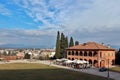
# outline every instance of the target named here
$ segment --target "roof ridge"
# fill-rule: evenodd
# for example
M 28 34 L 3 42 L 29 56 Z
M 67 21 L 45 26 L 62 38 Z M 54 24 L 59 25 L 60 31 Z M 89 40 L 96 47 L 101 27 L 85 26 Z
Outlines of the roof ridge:
M 96 45 L 98 44 L 94 42 L 95 46 L 99 49 L 100 49 L 98 45 Z
M 104 50 L 107 49 L 108 51 L 108 49 L 113 50 L 115 49 L 112 48 L 108 48 L 108 47 L 98 43 L 94 42 L 86 42 L 86 46 L 83 42 L 83 44 L 81 44 L 67 48 L 68 49 L 91 49 L 102 50 L 100 49 Z

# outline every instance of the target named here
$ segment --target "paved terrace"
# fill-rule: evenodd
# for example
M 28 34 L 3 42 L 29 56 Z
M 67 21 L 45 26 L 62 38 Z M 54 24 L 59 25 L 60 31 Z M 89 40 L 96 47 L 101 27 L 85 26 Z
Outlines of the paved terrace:
M 52 63 L 49 62 L 51 61 L 43 61 L 37 60 L 33 61 L 27 60 L 12 60 L 9 62 L 0 62 L 0 64 L 4 64 L 15 63 L 40 63 L 45 64 L 51 66 L 53 66 L 66 69 L 74 71 L 77 71 L 86 73 L 100 76 L 105 77 L 107 77 L 107 71 L 105 72 L 99 72 L 98 68 L 94 68 L 82 69 L 74 69 L 70 67 L 63 66 L 59 65 L 56 65 Z M 114 79 L 115 80 L 120 80 L 120 73 L 110 71 L 109 74 L 110 74 L 110 78 Z

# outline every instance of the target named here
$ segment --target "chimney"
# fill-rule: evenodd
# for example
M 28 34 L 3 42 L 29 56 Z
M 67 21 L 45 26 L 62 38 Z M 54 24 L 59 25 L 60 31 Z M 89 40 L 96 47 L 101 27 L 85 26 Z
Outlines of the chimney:
M 107 47 L 110 48 L 110 44 L 108 44 Z
M 83 43 L 83 47 L 84 46 L 88 43 Z
M 101 44 L 104 46 L 104 45 L 103 41 Z

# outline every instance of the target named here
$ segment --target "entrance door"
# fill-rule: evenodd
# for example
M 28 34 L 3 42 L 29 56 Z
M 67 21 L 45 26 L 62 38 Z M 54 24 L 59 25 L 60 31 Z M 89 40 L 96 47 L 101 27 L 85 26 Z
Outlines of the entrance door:
M 105 61 L 103 59 L 100 63 L 100 67 L 105 67 Z

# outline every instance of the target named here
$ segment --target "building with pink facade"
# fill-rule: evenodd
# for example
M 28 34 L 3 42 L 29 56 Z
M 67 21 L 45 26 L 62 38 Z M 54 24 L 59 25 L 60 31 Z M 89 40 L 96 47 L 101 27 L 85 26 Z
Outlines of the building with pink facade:
M 67 59 L 73 60 L 75 59 L 89 61 L 90 64 L 92 64 L 92 66 L 97 67 L 108 67 L 108 66 L 110 67 L 114 64 L 115 60 L 115 49 L 111 48 L 109 47 L 111 46 L 106 46 L 102 44 L 99 44 L 95 42 L 88 42 L 86 43 L 85 43 L 75 46 L 70 47 L 66 49 L 67 53 Z

